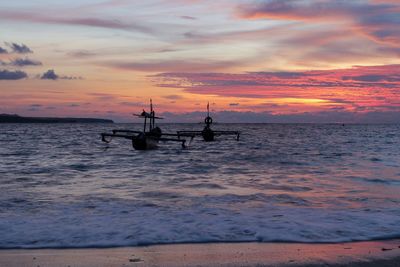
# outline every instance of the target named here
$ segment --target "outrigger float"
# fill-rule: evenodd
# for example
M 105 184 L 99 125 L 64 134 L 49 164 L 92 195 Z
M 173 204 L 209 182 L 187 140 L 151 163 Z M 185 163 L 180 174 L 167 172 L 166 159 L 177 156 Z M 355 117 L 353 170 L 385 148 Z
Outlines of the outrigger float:
M 103 142 L 110 143 L 113 138 L 123 138 L 131 140 L 133 148 L 137 150 L 142 150 L 157 149 L 159 141 L 168 142 L 166 141 L 181 143 L 182 148 L 186 148 L 186 139 L 182 139 L 182 137 L 190 137 L 192 141 L 195 135 L 187 134 L 175 134 L 163 133 L 161 129 L 155 125 L 155 119 L 163 119 L 163 118 L 155 116 L 155 113 L 153 109 L 152 101 L 150 99 L 150 113 L 147 113 L 144 109 L 141 114 L 135 114 L 133 115 L 144 119 L 143 131 L 138 131 L 118 129 L 112 130 L 112 133 L 103 133 L 101 134 Z M 176 138 L 169 138 L 171 137 L 178 137 Z
M 202 137 L 206 142 L 210 142 L 215 140 L 215 137 L 219 136 L 228 135 L 232 135 L 236 136 L 236 140 L 239 141 L 240 136 L 240 132 L 238 131 L 216 131 L 211 129 L 211 126 L 213 122 L 212 116 L 211 118 L 209 108 L 209 102 L 207 105 L 207 116 L 204 121 L 205 125 L 205 126 L 202 131 L 177 131 L 178 137 L 179 139 L 179 136 L 192 136 L 190 135 L 198 136 L 202 136 Z

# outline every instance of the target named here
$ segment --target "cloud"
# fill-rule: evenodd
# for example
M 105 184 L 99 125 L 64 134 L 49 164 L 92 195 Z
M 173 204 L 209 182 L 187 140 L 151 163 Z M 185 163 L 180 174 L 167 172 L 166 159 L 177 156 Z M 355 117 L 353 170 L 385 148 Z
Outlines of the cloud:
M 343 80 L 349 80 L 367 82 L 400 82 L 400 73 L 398 74 L 391 75 L 381 74 L 371 74 L 367 75 L 351 76 L 345 76 L 344 75 Z
M 79 80 L 83 79 L 82 77 L 66 76 L 59 76 L 58 73 L 57 75 L 53 69 L 51 69 L 47 71 L 40 76 L 40 79 L 45 80 L 56 80 L 60 79 L 67 80 Z
M 28 76 L 25 72 L 21 71 L 14 71 L 4 70 L 0 70 L 0 80 L 18 80 L 23 79 L 28 77 Z
M 197 18 L 196 17 L 184 15 L 185 16 L 181 16 L 182 19 L 191 20 L 197 20 Z
M 137 23 L 125 23 L 120 21 L 116 19 L 108 19 L 92 17 L 74 17 L 50 16 L 46 14 L 42 14 L 29 12 L 7 11 L 0 11 L 0 15 L 1 19 L 4 19 L 16 21 L 21 21 L 34 23 L 53 24 L 84 26 L 101 28 L 114 29 L 124 30 L 129 31 L 136 31 L 144 33 L 152 33 L 152 31 L 149 27 L 143 26 Z
M 80 76 L 76 77 L 77 76 L 62 76 L 58 78 L 61 78 L 59 79 L 68 80 L 84 80 L 84 78 Z
M 80 58 L 84 58 L 96 56 L 97 54 L 93 52 L 85 50 L 79 50 L 77 51 L 69 52 L 68 55 L 73 57 Z
M 43 74 L 40 78 L 43 80 L 55 80 L 59 79 L 59 77 L 55 72 L 54 70 L 49 70 Z
M 387 65 L 383 66 L 357 67 L 347 69 L 325 70 L 320 70 L 297 72 L 259 72 L 237 73 L 164 73 L 150 76 L 160 87 L 169 87 L 184 88 L 191 92 L 199 92 L 203 89 L 209 93 L 215 89 L 214 93 L 218 94 L 219 89 L 226 89 L 233 93 L 228 95 L 234 96 L 236 89 L 253 88 L 263 88 L 286 89 L 291 88 L 295 89 L 314 88 L 400 88 L 400 65 Z M 238 91 L 250 93 L 249 89 Z
M 88 95 L 96 98 L 96 101 L 114 101 L 120 97 L 120 95 L 104 93 L 88 93 Z
M 283 0 L 263 0 L 261 1 L 239 5 L 237 11 L 240 16 L 245 18 L 256 19 L 262 18 L 271 19 L 299 20 L 312 21 L 323 19 L 324 20 L 335 20 L 338 18 L 350 19 L 351 17 L 360 18 L 385 14 L 389 13 L 398 12 L 397 6 L 393 4 L 371 4 L 367 2 L 357 1 L 346 1 L 342 0 L 328 1 L 315 0 L 305 1 Z
M 33 60 L 26 58 L 18 58 L 8 62 L 6 62 L 0 61 L 0 65 L 7 66 L 14 66 L 18 67 L 31 66 L 39 66 L 43 64 L 39 61 Z
M 12 51 L 12 52 L 20 54 L 34 53 L 33 52 L 29 47 L 24 44 L 19 44 L 21 45 L 14 43 L 6 43 L 6 45 L 10 47 Z
M 178 72 L 197 72 L 214 71 L 229 68 L 237 64 L 237 62 L 230 61 L 226 61 L 186 60 L 167 60 L 163 61 L 159 61 L 137 62 L 115 61 L 101 63 L 103 65 L 114 68 L 128 70 L 144 72 L 163 72 L 167 71 Z
M 262 100 L 270 106 L 273 111 L 287 113 L 296 110 L 326 110 L 332 108 L 339 109 L 344 107 L 346 111 L 358 110 L 362 107 L 367 107 L 372 111 L 388 111 L 390 106 L 395 107 L 400 103 L 400 65 L 384 65 L 382 66 L 359 66 L 347 69 L 319 70 L 292 72 L 258 72 L 236 73 L 164 73 L 150 76 L 153 82 L 160 87 L 183 89 L 187 93 L 198 94 L 210 96 L 231 97 L 247 100 L 251 101 Z M 251 110 L 255 108 L 242 103 L 238 106 L 234 106 L 235 110 Z M 267 106 L 261 106 L 256 109 L 267 109 Z
M 366 39 L 365 34 L 354 33 L 351 26 L 332 26 L 325 23 L 316 23 L 308 25 L 302 23 L 286 21 L 265 26 L 245 29 L 241 28 L 231 31 L 196 31 L 186 32 L 183 39 L 177 44 L 199 47 L 200 50 L 202 45 L 217 46 L 221 51 L 225 49 L 231 56 L 239 58 L 238 62 L 242 68 L 248 68 L 252 66 L 257 66 L 254 70 L 262 68 L 277 68 L 282 69 L 286 67 L 308 69 L 317 67 L 332 68 L 345 64 L 349 66 L 355 62 L 362 65 L 368 62 L 380 62 L 386 60 L 390 62 L 400 54 L 400 50 L 392 48 L 384 48 L 383 44 Z M 242 48 L 243 44 L 253 44 L 257 49 L 242 50 L 238 53 L 231 54 L 238 46 Z M 357 49 L 362 45 L 364 49 Z
M 30 107 L 35 108 L 39 108 L 43 106 L 44 105 L 38 104 L 34 104 L 30 105 Z
M 344 0 L 330 1 L 313 0 L 307 1 L 279 0 L 265 0 L 261 1 L 238 5 L 237 12 L 241 18 L 250 19 L 270 19 L 290 21 L 300 21 L 311 24 L 320 23 L 328 23 L 336 25 L 348 25 L 343 28 L 351 31 L 362 34 L 378 42 L 382 42 L 397 45 L 400 40 L 400 6 L 398 2 L 391 2 L 372 3 L 368 1 L 342 1 Z
M 33 112 L 38 111 L 44 107 L 43 105 L 39 104 L 32 104 L 28 107 L 28 111 L 32 111 Z
M 9 52 L 7 50 L 1 47 L 0 48 L 0 54 L 6 54 Z

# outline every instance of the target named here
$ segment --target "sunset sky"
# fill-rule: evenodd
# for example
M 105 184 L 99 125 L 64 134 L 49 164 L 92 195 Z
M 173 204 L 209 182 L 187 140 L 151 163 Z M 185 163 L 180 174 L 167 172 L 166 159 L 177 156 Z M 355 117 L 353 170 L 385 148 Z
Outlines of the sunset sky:
M 34 0 L 0 0 L 0 113 L 14 113 L 27 116 L 68 116 L 109 118 L 123 122 L 132 120 L 131 114 L 147 107 L 150 97 L 155 104 L 157 113 L 164 115 L 169 121 L 201 121 L 208 101 L 217 120 L 230 122 L 400 122 L 400 0 L 149 0 L 74 0 L 64 1 Z

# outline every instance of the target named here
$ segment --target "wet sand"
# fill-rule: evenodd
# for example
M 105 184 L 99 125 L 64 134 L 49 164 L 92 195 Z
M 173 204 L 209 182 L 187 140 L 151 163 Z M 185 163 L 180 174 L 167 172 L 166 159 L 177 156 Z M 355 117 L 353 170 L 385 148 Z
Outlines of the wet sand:
M 165 245 L 119 248 L 95 249 L 40 249 L 28 250 L 24 249 L 8 250 L 0 250 L 0 267 L 23 267 L 27 266 L 42 267 L 112 267 L 135 266 L 248 266 L 321 266 L 392 267 L 400 267 L 400 240 L 385 241 L 360 242 L 337 244 L 298 244 L 276 243 L 230 243 Z

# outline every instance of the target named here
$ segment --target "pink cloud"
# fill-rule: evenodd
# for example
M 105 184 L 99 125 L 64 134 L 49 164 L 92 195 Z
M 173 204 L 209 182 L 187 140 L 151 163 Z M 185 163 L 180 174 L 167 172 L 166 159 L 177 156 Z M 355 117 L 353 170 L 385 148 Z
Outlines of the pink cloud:
M 347 69 L 305 71 L 301 72 L 268 72 L 232 73 L 165 73 L 157 75 L 151 77 L 158 86 L 163 87 L 181 88 L 192 94 L 215 95 L 223 97 L 232 97 L 246 99 L 263 99 L 268 100 L 279 99 L 294 106 L 293 102 L 304 100 L 304 104 L 295 104 L 301 107 L 309 105 L 313 101 L 321 101 L 323 108 L 336 108 L 340 107 L 350 110 L 357 110 L 362 111 L 361 106 L 364 111 L 379 110 L 388 110 L 392 107 L 398 107 L 400 103 L 400 65 L 387 65 L 385 66 L 359 66 Z

